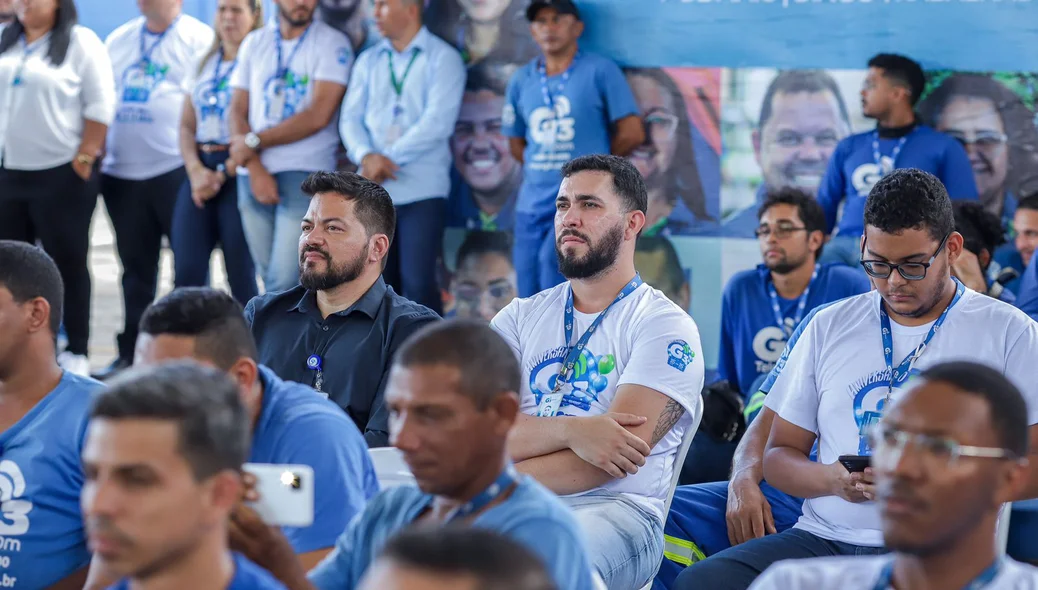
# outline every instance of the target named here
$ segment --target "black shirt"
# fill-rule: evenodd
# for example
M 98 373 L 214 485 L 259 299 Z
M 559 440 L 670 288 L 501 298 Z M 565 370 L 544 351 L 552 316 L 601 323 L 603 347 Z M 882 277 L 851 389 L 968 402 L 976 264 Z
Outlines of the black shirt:
M 298 285 L 290 290 L 261 295 L 252 299 L 245 308 L 245 316 L 251 327 L 259 351 L 259 362 L 267 366 L 283 379 L 314 386 L 317 372 L 307 367 L 307 358 L 314 353 L 322 359 L 322 390 L 351 417 L 365 437 L 369 447 L 388 446 L 388 412 L 384 405 L 384 391 L 395 350 L 412 334 L 426 324 L 440 318 L 435 312 L 395 293 L 380 276 L 368 291 L 350 308 L 323 318 L 316 302 L 316 294 Z

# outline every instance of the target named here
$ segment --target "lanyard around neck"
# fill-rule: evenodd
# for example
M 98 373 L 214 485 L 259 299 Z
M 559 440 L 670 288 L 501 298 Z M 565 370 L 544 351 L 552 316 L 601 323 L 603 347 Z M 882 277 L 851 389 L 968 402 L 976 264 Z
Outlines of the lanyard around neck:
M 150 47 L 146 47 L 146 38 L 148 34 L 147 23 L 142 24 L 139 43 L 141 56 L 139 64 L 151 64 L 151 55 L 160 44 L 167 34 L 169 32 L 174 29 L 180 18 L 178 15 L 167 28 L 157 35 L 157 39 Z
M 874 162 L 877 168 L 877 172 L 882 176 L 886 174 L 883 169 L 879 143 L 879 130 L 877 129 L 873 135 L 872 145 Z M 909 138 L 915 131 L 914 128 L 905 135 L 902 136 L 895 146 L 891 154 L 891 170 L 897 169 L 897 160 L 901 151 Z
M 12 82 L 12 86 L 21 86 L 23 83 L 22 76 L 28 60 L 38 49 L 42 47 L 50 37 L 50 32 L 49 32 L 29 45 L 24 34 L 20 37 L 20 41 L 23 47 L 23 54 L 20 62 L 15 72 Z
M 537 69 L 540 76 L 542 95 L 545 105 L 554 112 L 554 98 L 549 88 L 546 61 L 543 57 L 537 60 Z M 563 94 L 574 67 L 581 55 L 579 50 L 574 56 L 569 66 L 561 75 L 561 82 L 558 87 L 558 94 Z
M 412 51 L 410 59 L 406 67 L 402 77 L 398 80 L 393 65 L 393 50 L 388 50 L 388 64 L 390 75 L 390 80 L 397 99 L 402 95 L 404 84 L 420 52 L 420 48 L 415 47 Z
M 312 24 L 305 29 L 290 53 L 286 62 L 283 62 L 283 39 L 279 25 L 275 25 L 277 67 L 276 78 L 280 79 L 284 79 L 297 53 L 304 42 L 312 26 Z
M 214 68 L 213 85 L 214 90 L 219 90 L 221 86 L 229 77 L 235 68 L 237 63 L 237 58 L 232 61 L 227 71 L 222 74 L 221 75 L 220 68 L 224 60 L 224 51 L 221 45 Z
M 506 493 L 518 480 L 518 475 L 510 463 L 499 476 L 484 490 L 467 503 L 456 508 L 447 515 L 445 522 L 449 523 L 479 512 Z
M 811 288 L 818 275 L 820 265 L 816 264 L 812 275 L 806 288 L 799 298 L 796 308 L 793 325 L 787 329 L 779 303 L 776 288 L 770 279 L 767 283 L 771 305 L 774 315 L 776 324 L 788 337 L 796 327 L 802 320 Z

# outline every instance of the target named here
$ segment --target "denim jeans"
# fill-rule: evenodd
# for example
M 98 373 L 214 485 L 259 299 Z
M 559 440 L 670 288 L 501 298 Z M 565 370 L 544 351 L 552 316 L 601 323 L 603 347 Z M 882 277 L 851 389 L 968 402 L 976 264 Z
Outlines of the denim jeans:
M 515 212 L 513 263 L 516 271 L 518 293 L 520 297 L 528 297 L 562 283 L 565 279 L 558 270 L 558 260 L 555 247 L 554 210 L 550 216 Z
M 604 490 L 596 490 L 583 495 L 560 498 L 572 510 L 584 534 L 589 559 L 593 567 L 602 577 L 609 589 L 638 590 L 652 580 L 660 566 L 663 556 L 663 526 L 656 516 L 623 495 Z
M 782 560 L 829 556 L 854 556 L 882 554 L 888 552 L 886 548 L 859 546 L 842 542 L 827 540 L 799 529 L 793 528 L 780 533 L 765 536 L 730 548 L 689 566 L 675 580 L 671 590 L 746 590 L 760 574 L 772 564 Z
M 301 184 L 311 173 L 303 171 L 285 171 L 273 175 L 277 183 L 280 202 L 275 205 L 260 204 L 252 193 L 248 175 L 242 175 L 237 182 L 238 204 L 245 235 L 255 266 L 263 280 L 266 292 L 288 290 L 299 283 L 299 263 L 298 244 L 301 233 L 300 225 L 309 205 L 309 198 L 301 192 Z
M 173 215 L 171 245 L 174 255 L 175 277 L 175 287 L 196 287 L 209 285 L 210 256 L 218 243 L 221 247 L 229 285 L 234 296 L 243 306 L 258 293 L 255 267 L 245 239 L 240 213 L 237 204 L 237 179 L 229 176 L 216 196 L 205 202 L 204 207 L 198 208 L 192 200 L 190 182 L 186 180 L 178 196 Z M 227 159 L 227 152 L 203 153 L 198 153 L 204 165 L 212 169 Z

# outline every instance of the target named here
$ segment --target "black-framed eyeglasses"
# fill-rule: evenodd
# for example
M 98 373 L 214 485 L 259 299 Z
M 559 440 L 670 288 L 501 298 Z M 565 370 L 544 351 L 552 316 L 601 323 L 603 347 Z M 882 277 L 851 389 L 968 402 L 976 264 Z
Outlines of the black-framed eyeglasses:
M 796 232 L 803 231 L 807 231 L 807 227 L 782 224 L 778 224 L 773 228 L 767 225 L 762 225 L 754 230 L 754 234 L 758 239 L 765 238 L 765 239 L 774 234 L 777 239 L 784 239 Z
M 949 233 L 942 240 L 937 249 L 927 262 L 892 263 L 883 261 L 861 259 L 860 264 L 870 276 L 880 279 L 888 279 L 895 270 L 906 280 L 917 281 L 925 278 L 927 270 L 935 261 L 937 256 L 944 248 L 951 234 Z M 864 258 L 866 241 L 863 237 L 862 244 L 861 257 Z

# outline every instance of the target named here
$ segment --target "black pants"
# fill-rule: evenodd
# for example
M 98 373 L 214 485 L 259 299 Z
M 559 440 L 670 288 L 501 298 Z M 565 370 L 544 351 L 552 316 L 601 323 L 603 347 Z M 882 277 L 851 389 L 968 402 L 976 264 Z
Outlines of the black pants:
M 383 278 L 398 293 L 411 300 L 426 306 L 438 314 L 442 314 L 442 299 L 437 278 L 437 262 L 442 251 L 446 209 L 446 198 L 431 198 L 395 207 L 397 218 L 394 241 L 387 255 Z
M 125 322 L 123 332 L 117 336 L 117 345 L 120 358 L 132 362 L 141 315 L 156 297 L 162 236 L 171 236 L 173 212 L 179 189 L 186 178 L 185 168 L 181 167 L 168 173 L 149 179 L 134 181 L 103 175 L 101 182 L 101 192 L 114 229 L 117 249 L 123 270 L 122 283 Z
M 86 356 L 88 349 L 90 323 L 91 281 L 88 264 L 90 222 L 97 203 L 98 172 L 87 182 L 77 175 L 70 163 L 55 168 L 37 171 L 23 171 L 0 168 L 0 239 L 14 240 L 32 243 L 38 241 L 55 262 L 64 283 L 63 321 L 68 338 L 68 351 Z

